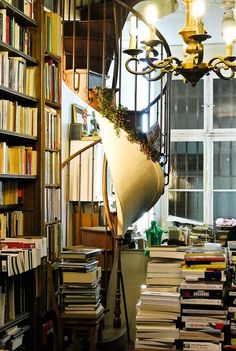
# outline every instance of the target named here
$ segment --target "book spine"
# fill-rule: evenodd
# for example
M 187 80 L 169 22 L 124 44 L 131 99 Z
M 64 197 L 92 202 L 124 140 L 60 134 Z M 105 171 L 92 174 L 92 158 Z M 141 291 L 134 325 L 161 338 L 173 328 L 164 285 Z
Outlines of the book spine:
M 194 297 L 198 297 L 217 298 L 222 298 L 223 296 L 223 290 L 214 290 L 198 289 L 194 290 L 188 289 L 183 289 L 182 288 L 181 293 L 182 298 Z
M 192 283 L 183 282 L 180 287 L 181 290 L 187 289 L 196 290 L 201 290 L 199 289 L 206 290 L 223 290 L 223 284 L 216 284 L 198 283 L 190 284 Z
M 205 298 L 199 299 L 194 298 L 190 299 L 186 298 L 181 298 L 181 303 L 184 304 L 190 304 L 195 305 L 193 304 L 208 305 L 217 305 L 222 306 L 222 300 L 220 299 L 203 299 Z
M 201 341 L 197 342 L 188 341 L 184 341 L 183 344 L 183 350 L 186 351 L 221 351 L 222 349 L 222 344 L 220 343 L 202 342 Z

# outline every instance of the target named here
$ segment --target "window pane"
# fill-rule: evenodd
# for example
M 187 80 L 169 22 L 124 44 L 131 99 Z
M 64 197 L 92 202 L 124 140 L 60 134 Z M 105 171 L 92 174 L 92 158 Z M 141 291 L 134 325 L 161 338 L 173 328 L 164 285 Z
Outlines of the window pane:
M 235 100 L 236 92 L 236 79 L 230 80 L 231 81 L 226 81 L 219 79 L 213 79 L 213 106 L 214 104 L 213 111 L 213 128 L 236 128 L 236 104 Z
M 179 217 L 191 219 L 197 221 L 203 222 L 203 192 L 183 192 L 185 191 L 178 192 L 170 191 L 169 194 L 169 214 L 173 216 L 177 216 Z
M 194 88 L 189 84 L 184 84 L 182 80 L 173 80 L 172 83 L 171 119 L 171 129 L 203 129 L 203 103 L 204 105 L 203 96 L 203 83 L 202 79 Z
M 213 211 L 214 223 L 217 218 L 223 218 L 221 217 L 230 218 L 235 218 L 236 216 L 236 210 L 235 212 L 236 206 L 236 193 L 234 192 L 214 192 L 213 195 Z
M 236 161 L 235 163 L 236 157 L 236 141 L 232 141 L 222 142 L 214 142 L 214 189 L 236 189 Z
M 203 142 L 173 142 L 171 145 L 170 169 L 171 167 L 169 187 L 171 189 L 203 189 Z

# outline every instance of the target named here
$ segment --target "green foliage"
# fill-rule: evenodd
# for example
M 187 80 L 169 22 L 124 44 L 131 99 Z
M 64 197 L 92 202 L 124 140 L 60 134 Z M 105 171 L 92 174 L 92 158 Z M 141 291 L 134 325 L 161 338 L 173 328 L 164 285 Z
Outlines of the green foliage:
M 101 115 L 109 120 L 113 123 L 115 131 L 117 136 L 119 136 L 121 129 L 125 131 L 127 135 L 128 140 L 132 143 L 138 143 L 140 147 L 140 151 L 144 153 L 148 158 L 155 162 L 159 161 L 159 154 L 148 142 L 145 134 L 141 132 L 137 129 L 132 126 L 129 119 L 127 108 L 121 105 L 116 105 L 114 102 L 114 90 L 107 88 L 103 86 L 98 88 L 97 87 L 93 89 L 94 93 L 96 94 Z

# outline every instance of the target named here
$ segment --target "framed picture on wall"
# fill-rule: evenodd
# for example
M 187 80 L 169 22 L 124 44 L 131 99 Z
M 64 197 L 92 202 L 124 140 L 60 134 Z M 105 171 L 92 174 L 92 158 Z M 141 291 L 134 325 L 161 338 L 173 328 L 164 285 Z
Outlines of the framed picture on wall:
M 72 104 L 72 123 L 81 123 L 83 119 L 84 108 L 83 108 L 80 106 L 76 104 Z

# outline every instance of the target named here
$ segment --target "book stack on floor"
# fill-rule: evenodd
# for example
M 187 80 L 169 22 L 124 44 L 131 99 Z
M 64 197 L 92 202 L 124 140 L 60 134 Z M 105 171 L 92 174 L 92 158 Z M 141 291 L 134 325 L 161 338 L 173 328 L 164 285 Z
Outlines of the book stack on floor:
M 228 241 L 227 245 L 228 247 L 228 257 L 229 267 L 230 273 L 227 280 L 229 285 L 228 288 L 227 299 L 228 311 L 229 327 L 229 331 L 227 335 L 226 334 L 226 339 L 227 349 L 236 349 L 236 272 L 235 274 L 236 266 L 236 241 Z
M 178 318 L 180 317 L 180 294 L 177 289 L 182 280 L 181 275 L 181 267 L 184 256 L 184 250 L 173 246 L 155 246 L 148 248 L 150 259 L 147 268 L 146 286 L 141 287 L 140 299 L 137 305 L 136 326 L 136 333 L 135 350 L 176 350 L 175 342 L 179 339 L 179 329 L 177 325 Z
M 174 287 L 165 287 L 143 287 L 141 293 L 140 299 L 137 305 L 136 326 L 136 333 L 135 350 L 176 350 L 175 341 L 179 339 L 179 330 L 176 324 L 180 314 L 180 305 L 179 294 Z
M 181 267 L 184 262 L 185 253 L 188 247 L 182 246 L 153 246 L 148 249 L 151 260 L 148 264 L 147 269 L 146 284 L 149 286 L 164 286 L 169 286 L 178 287 L 183 280 L 182 275 L 182 271 Z
M 200 247 L 193 247 L 185 254 L 185 264 L 182 268 L 182 274 L 185 279 L 180 285 L 181 299 L 181 317 L 182 327 L 180 331 L 181 348 L 184 350 L 199 351 L 221 351 L 224 340 L 224 332 L 227 321 L 227 309 L 225 305 L 226 277 L 226 256 L 224 248 L 216 244 L 207 244 Z
M 101 303 L 101 288 L 100 284 L 101 272 L 101 267 L 98 266 L 97 255 L 101 254 L 101 249 L 93 248 L 77 247 L 70 250 L 62 251 L 61 256 L 62 261 L 60 264 L 61 277 L 60 294 L 60 305 L 62 310 L 62 314 L 66 316 L 70 316 L 78 318 L 97 318 L 103 313 L 104 309 Z

